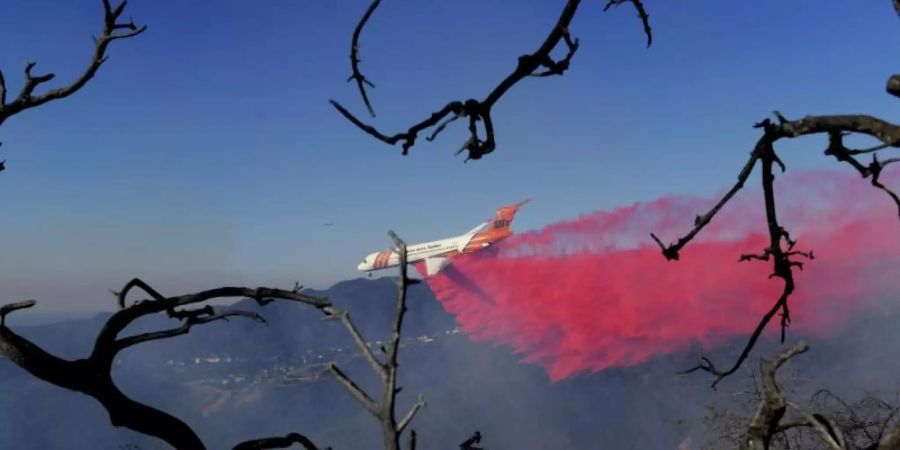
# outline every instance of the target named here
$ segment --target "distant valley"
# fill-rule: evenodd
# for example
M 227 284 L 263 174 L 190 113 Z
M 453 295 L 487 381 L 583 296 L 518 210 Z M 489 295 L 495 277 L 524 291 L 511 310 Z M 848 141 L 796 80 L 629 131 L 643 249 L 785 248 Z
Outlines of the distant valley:
M 485 435 L 484 446 L 491 449 L 600 448 L 666 449 L 699 442 L 700 424 L 707 403 L 728 404 L 730 391 L 746 385 L 747 376 L 737 377 L 713 392 L 706 376 L 675 376 L 676 372 L 695 363 L 697 353 L 660 356 L 636 367 L 612 369 L 552 383 L 540 366 L 524 364 L 506 347 L 470 340 L 424 285 L 411 286 L 401 358 L 401 409 L 406 408 L 421 391 L 429 403 L 413 424 L 425 448 L 454 448 L 476 429 Z M 192 425 L 211 448 L 223 448 L 245 439 L 298 431 L 337 449 L 380 448 L 380 435 L 375 421 L 323 371 L 325 362 L 334 361 L 370 391 L 378 386 L 339 322 L 322 320 L 320 313 L 296 304 L 274 302 L 262 308 L 249 300 L 233 306 L 258 312 L 268 320 L 267 326 L 239 319 L 197 327 L 188 335 L 139 346 L 122 353 L 114 372 L 117 384 L 133 398 L 174 414 Z M 0 399 L 6 406 L 0 427 L 0 448 L 40 449 L 119 448 L 125 444 L 157 449 L 155 440 L 110 425 L 104 410 L 91 398 L 48 385 L 7 362 L 0 362 Z M 900 350 L 890 348 L 900 337 L 896 316 L 873 317 L 844 332 L 840 338 L 811 342 L 813 350 L 798 361 L 798 370 L 816 378 L 807 383 L 809 389 L 842 381 L 851 395 L 865 387 L 897 388 Z M 347 309 L 374 349 L 386 338 L 395 292 L 391 278 L 346 280 L 316 294 L 328 296 L 335 304 Z M 20 333 L 62 357 L 75 358 L 85 355 L 108 314 L 44 325 L 15 327 Z M 172 326 L 174 321 L 161 317 L 135 324 L 135 332 Z M 714 352 L 716 358 L 733 358 L 743 341 L 736 341 Z M 777 345 L 768 341 L 754 356 L 752 365 Z M 90 445 L 73 444 L 73 436 L 83 436 Z M 875 348 L 863 356 L 860 345 Z

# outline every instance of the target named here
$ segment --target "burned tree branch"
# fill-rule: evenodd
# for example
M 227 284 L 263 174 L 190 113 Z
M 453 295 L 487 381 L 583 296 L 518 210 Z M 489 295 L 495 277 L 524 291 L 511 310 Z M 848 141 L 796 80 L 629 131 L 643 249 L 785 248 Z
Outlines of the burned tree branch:
M 0 330 L 0 352 L 14 363 L 38 378 L 60 387 L 89 395 L 99 401 L 108 412 L 113 426 L 128 428 L 137 432 L 156 437 L 179 449 L 205 449 L 204 445 L 194 431 L 186 424 L 178 418 L 130 399 L 115 387 L 107 365 L 90 358 L 71 361 L 63 360 L 46 352 L 41 348 L 3 326 Z
M 442 109 L 432 114 L 429 118 L 410 127 L 407 131 L 390 136 L 385 135 L 372 126 L 364 123 L 358 119 L 344 107 L 334 100 L 329 101 L 342 115 L 358 127 L 375 138 L 390 145 L 394 145 L 402 140 L 403 155 L 407 154 L 409 149 L 415 144 L 419 132 L 436 125 L 445 117 L 452 113 L 457 116 L 461 115 L 463 106 L 462 102 L 450 102 Z
M 291 433 L 283 437 L 277 437 L 265 438 L 243 442 L 234 447 L 233 450 L 255 450 L 272 449 L 289 448 L 295 444 L 299 444 L 307 450 L 319 450 L 319 448 L 307 437 L 297 433 Z M 326 448 L 330 450 L 330 446 Z
M 895 162 L 900 161 L 898 158 L 891 158 L 884 161 L 879 161 L 875 152 L 883 146 L 874 147 L 871 149 L 854 151 L 845 147 L 843 143 L 843 133 L 839 131 L 829 131 L 829 144 L 824 153 L 833 157 L 839 161 L 849 163 L 864 178 L 871 178 L 871 184 L 875 187 L 881 189 L 891 197 L 898 209 L 898 214 L 900 214 L 900 197 L 890 189 L 886 187 L 881 183 L 879 178 L 883 169 L 888 165 Z M 855 155 L 872 152 L 872 162 L 868 165 L 864 165 L 853 156 Z M 894 143 L 884 143 L 883 147 L 897 145 Z
M 900 425 L 897 425 L 894 429 L 883 437 L 880 441 L 877 448 L 879 450 L 895 450 L 900 448 Z
M 568 0 L 556 23 L 538 49 L 532 53 L 520 56 L 514 70 L 502 80 L 481 101 L 473 98 L 449 102 L 441 109 L 431 114 L 430 117 L 411 126 L 404 132 L 388 135 L 363 122 L 334 99 L 329 101 L 340 114 L 360 129 L 375 138 L 390 145 L 402 142 L 402 154 L 407 155 L 410 148 L 414 145 L 419 133 L 433 127 L 437 127 L 428 140 L 432 140 L 451 122 L 460 117 L 469 117 L 469 136 L 457 153 L 468 151 L 467 160 L 477 160 L 495 150 L 496 144 L 492 115 L 492 109 L 505 93 L 522 80 L 530 76 L 539 76 L 560 75 L 569 68 L 573 56 L 578 47 L 578 39 L 572 39 L 569 33 L 569 26 L 581 2 L 580 0 Z M 354 65 L 354 73 L 349 79 L 356 79 L 368 107 L 368 101 L 363 88 L 365 77 L 358 73 L 358 69 L 355 65 L 358 61 L 358 34 L 379 2 L 374 1 L 367 10 L 354 33 L 351 60 Z M 615 4 L 629 1 L 637 8 L 648 37 L 648 47 L 652 40 L 648 16 L 640 0 L 611 0 L 606 9 Z M 550 54 L 563 41 L 569 50 L 563 60 L 554 61 Z M 547 68 L 545 72 L 536 72 L 541 67 Z M 478 122 L 483 123 L 483 130 L 478 129 Z
M 25 301 L 3 305 L 0 309 L 0 327 L 5 326 L 5 319 L 6 315 L 17 310 L 29 308 L 33 307 L 36 303 L 36 300 L 27 300 Z
M 754 149 L 749 159 L 740 172 L 736 183 L 708 212 L 695 218 L 694 227 L 685 235 L 678 239 L 676 243 L 666 246 L 662 242 L 653 232 L 651 236 L 660 247 L 664 256 L 668 260 L 678 260 L 680 256 L 679 252 L 688 243 L 706 226 L 719 211 L 738 191 L 742 189 L 759 159 L 759 154 L 758 149 Z
M 185 317 L 183 324 L 179 327 L 167 330 L 153 332 L 149 332 L 120 339 L 116 341 L 116 352 L 132 346 L 149 341 L 169 338 L 188 333 L 193 326 L 207 323 L 219 320 L 228 320 L 227 317 L 246 317 L 260 323 L 265 323 L 265 321 L 259 314 L 243 311 L 227 311 L 214 313 L 204 317 L 198 314 Z
M 870 148 L 857 150 L 855 149 L 848 149 L 847 153 L 851 155 L 857 155 L 862 154 L 869 153 L 882 150 L 891 146 L 887 144 L 881 144 Z
M 736 361 L 732 365 L 729 369 L 722 371 L 716 368 L 712 361 L 706 357 L 702 357 L 702 363 L 690 369 L 680 372 L 680 374 L 686 374 L 701 370 L 716 376 L 711 386 L 714 390 L 718 383 L 738 370 L 743 363 L 748 357 L 765 328 L 778 311 L 782 309 L 786 303 L 789 292 L 783 292 L 779 299 L 762 318 L 757 325 Z
M 133 21 L 125 22 L 118 22 L 128 1 L 123 1 L 115 7 L 110 6 L 109 0 L 103 0 L 104 14 L 104 24 L 99 38 L 94 39 L 95 45 L 94 52 L 88 65 L 81 75 L 68 86 L 52 89 L 40 95 L 34 95 L 35 89 L 40 85 L 54 79 L 54 74 L 48 73 L 41 75 L 33 75 L 32 70 L 37 63 L 28 62 L 25 67 L 26 80 L 22 89 L 16 98 L 7 104 L 7 87 L 0 73 L 0 124 L 10 117 L 27 109 L 35 107 L 51 101 L 67 97 L 81 89 L 89 80 L 93 78 L 100 67 L 108 59 L 107 49 L 114 40 L 131 38 L 140 34 L 146 30 L 146 26 L 136 26 Z
M 6 103 L 6 90 L 5 79 L 2 70 L 0 70 L 0 105 L 5 105 Z
M 418 281 L 407 278 L 407 250 L 405 242 L 392 231 L 388 232 L 395 245 L 400 273 L 397 283 L 397 298 L 387 346 L 384 350 L 386 357 L 384 363 L 379 362 L 355 326 L 346 312 L 329 307 L 324 309 L 325 313 L 341 320 L 368 361 L 382 382 L 382 400 L 377 403 L 361 388 L 333 363 L 328 364 L 328 369 L 340 384 L 370 412 L 381 423 L 385 450 L 400 450 L 400 436 L 426 402 L 421 395 L 405 416 L 398 423 L 395 414 L 396 398 L 401 389 L 397 387 L 398 360 L 403 318 L 406 311 L 406 288 Z M 411 435 L 410 439 L 413 444 L 416 438 Z
M 623 3 L 631 3 L 635 8 L 642 23 L 645 34 L 647 38 L 647 47 L 649 48 L 652 43 L 652 32 L 649 21 L 649 17 L 644 6 L 640 0 L 610 0 L 604 8 L 604 12 L 614 6 L 618 6 Z
M 729 442 L 737 441 L 741 449 L 784 448 L 827 448 L 839 450 L 861 449 L 870 450 L 884 450 L 891 447 L 879 446 L 886 436 L 885 430 L 890 426 L 896 426 L 895 419 L 900 408 L 870 394 L 860 400 L 850 404 L 828 390 L 819 390 L 810 397 L 809 407 L 804 408 L 789 400 L 785 391 L 781 387 L 789 383 L 792 377 L 781 375 L 779 371 L 785 362 L 797 355 L 806 351 L 806 345 L 801 342 L 789 348 L 784 348 L 774 361 L 761 360 L 758 371 L 751 371 L 755 389 L 741 393 L 749 398 L 754 406 L 754 413 L 743 419 L 738 414 L 737 437 L 730 432 L 720 437 Z M 776 375 L 782 377 L 782 383 L 775 382 Z M 726 448 L 721 444 L 714 448 Z
M 789 406 L 799 411 L 808 422 L 813 423 L 811 427 L 815 428 L 821 439 L 835 448 L 829 439 L 838 444 L 838 448 L 857 448 L 871 450 L 890 448 L 896 448 L 880 446 L 886 436 L 886 431 L 900 411 L 900 406 L 896 406 L 870 394 L 851 405 L 827 389 L 819 389 L 810 399 L 819 403 L 818 408 L 830 411 L 829 418 L 822 414 L 809 414 L 789 402 Z M 837 403 L 838 409 L 828 406 L 829 401 Z
M 480 431 L 475 431 L 472 436 L 471 436 L 460 444 L 459 446 L 461 450 L 484 450 L 479 447 L 477 447 L 473 444 L 480 443 L 482 436 Z
M 422 407 L 426 406 L 426 402 L 424 396 L 420 395 L 416 402 L 400 422 L 397 426 L 398 433 L 402 433 Z
M 399 256 L 399 266 L 400 276 L 398 277 L 397 284 L 398 297 L 395 306 L 395 311 L 389 343 L 387 356 L 389 369 L 389 375 L 396 375 L 397 361 L 397 357 L 401 335 L 402 322 L 406 312 L 406 290 L 410 282 L 407 276 L 407 252 L 406 245 L 392 230 L 387 233 L 393 241 L 397 249 Z M 390 374 L 392 368 L 394 373 Z
M 847 450 L 861 448 L 868 450 L 880 450 L 897 449 L 898 442 L 892 440 L 890 433 L 885 435 L 884 430 L 897 413 L 898 408 L 879 399 L 874 400 L 881 412 L 890 411 L 886 417 L 882 414 L 872 415 L 868 412 L 864 418 L 857 414 L 855 409 L 829 391 L 820 390 L 813 395 L 813 399 L 825 395 L 839 403 L 845 412 L 833 411 L 826 413 L 810 412 L 785 398 L 775 379 L 776 372 L 789 359 L 808 350 L 808 346 L 801 342 L 781 352 L 774 361 L 762 360 L 760 364 L 761 385 L 760 390 L 760 404 L 747 429 L 739 443 L 741 449 L 765 449 L 778 434 L 797 428 L 811 429 L 814 437 L 833 450 Z M 795 419 L 781 424 L 788 410 L 793 411 Z M 857 403 L 857 407 L 873 400 L 871 396 Z
M 372 368 L 379 376 L 384 381 L 387 376 L 387 369 L 385 365 L 379 361 L 372 351 L 370 346 L 366 342 L 358 330 L 350 319 L 349 312 L 332 308 L 330 308 L 325 311 L 328 315 L 325 319 L 337 318 L 342 322 L 354 340 L 354 341 L 361 350 Z
M 896 97 L 900 97 L 900 74 L 895 74 L 890 77 L 887 82 L 886 91 L 890 94 Z
M 834 116 L 808 116 L 795 121 L 786 121 L 782 116 L 777 125 L 767 119 L 754 126 L 758 128 L 765 128 L 765 135 L 760 139 L 747 162 L 739 173 L 737 182 L 710 211 L 697 217 L 693 228 L 685 235 L 672 244 L 666 245 L 654 234 L 650 234 L 660 246 L 665 257 L 670 260 L 677 260 L 681 249 L 691 241 L 713 218 L 726 203 L 742 188 L 753 169 L 760 160 L 761 145 L 765 142 L 772 144 L 783 138 L 794 138 L 814 134 L 828 133 L 831 140 L 829 146 L 825 151 L 825 155 L 832 155 L 840 161 L 849 163 L 866 179 L 885 167 L 883 162 L 877 164 L 872 168 L 868 167 L 851 157 L 855 154 L 844 147 L 839 140 L 844 133 L 850 132 L 868 135 L 881 141 L 884 146 L 864 151 L 866 153 L 873 152 L 879 149 L 891 147 L 900 148 L 900 126 L 866 115 L 836 115 Z
M 791 402 L 786 402 L 786 405 L 798 412 L 805 421 L 806 425 L 816 432 L 820 439 L 824 442 L 833 450 L 847 450 L 848 448 L 844 437 L 839 427 L 831 420 L 819 414 L 812 414 L 804 410 L 797 405 Z
M 200 314 L 213 315 L 213 310 L 209 308 L 193 311 L 184 310 L 180 311 L 175 309 L 189 305 L 201 303 L 214 299 L 235 297 L 253 299 L 262 306 L 273 299 L 300 302 L 321 309 L 332 306 L 327 299 L 309 296 L 292 290 L 286 290 L 266 288 L 222 287 L 174 297 L 165 297 L 141 280 L 136 278 L 128 282 L 117 295 L 120 307 L 125 304 L 126 297 L 132 289 L 139 288 L 151 296 L 151 299 L 139 301 L 118 311 L 109 318 L 96 339 L 92 358 L 99 358 L 110 362 L 117 352 L 128 346 L 116 339 L 120 332 L 137 319 L 147 315 L 164 312 L 171 318 L 184 320 L 193 318 L 196 325 Z M 183 332 L 168 331 L 173 336 L 186 333 L 190 329 L 189 325 Z M 232 311 L 231 315 L 240 314 Z
M 352 36 L 350 56 L 352 73 L 347 82 L 356 81 L 360 94 L 371 117 L 375 117 L 375 113 L 367 94 L 365 87 L 367 85 L 372 88 L 376 87 L 359 71 L 359 64 L 361 61 L 359 58 L 359 41 L 362 30 L 375 10 L 379 6 L 381 0 L 374 0 L 369 6 L 355 28 Z
M 885 166 L 900 160 L 896 158 L 880 161 L 875 152 L 881 148 L 900 147 L 900 127 L 880 119 L 864 115 L 807 116 L 792 122 L 776 111 L 777 124 L 767 118 L 753 126 L 763 129 L 763 134 L 756 143 L 749 159 L 740 172 L 736 184 L 705 214 L 697 216 L 690 231 L 672 244 L 665 245 L 656 234 L 650 233 L 667 260 L 678 260 L 682 249 L 707 225 L 721 209 L 743 186 L 756 165 L 760 165 L 765 204 L 766 220 L 770 245 L 759 254 L 745 254 L 740 256 L 739 261 L 757 260 L 771 261 L 774 268 L 769 278 L 781 278 L 784 284 L 783 291 L 773 306 L 761 319 L 735 363 L 727 370 L 721 371 L 706 357 L 700 365 L 681 373 L 687 373 L 702 370 L 715 375 L 714 386 L 725 377 L 734 373 L 746 359 L 764 330 L 773 317 L 780 312 L 781 318 L 781 341 L 784 342 L 787 327 L 790 323 L 789 297 L 794 291 L 793 268 L 803 269 L 803 263 L 793 258 L 798 257 L 814 259 L 813 251 L 794 250 L 796 242 L 778 221 L 774 185 L 774 166 L 778 165 L 781 171 L 786 171 L 785 165 L 775 152 L 774 144 L 781 139 L 824 133 L 829 134 L 829 145 L 825 153 L 851 165 L 865 178 L 871 177 L 872 185 L 888 193 L 900 212 L 900 197 L 881 183 L 879 177 Z M 883 145 L 863 152 L 873 154 L 873 161 L 868 166 L 859 162 L 843 144 L 843 136 L 847 133 L 859 133 L 873 137 L 881 141 Z
M 330 363 L 327 367 L 328 371 L 333 375 L 338 382 L 372 414 L 378 416 L 381 414 L 381 409 L 379 405 L 361 388 L 333 363 Z
M 163 302 L 166 301 L 166 297 L 159 293 L 154 289 L 142 280 L 138 278 L 135 278 L 126 283 L 126 284 L 120 291 L 112 293 L 118 298 L 118 306 L 121 308 L 125 308 L 125 301 L 129 292 L 135 288 L 139 288 L 149 295 L 155 300 Z
M 576 37 L 573 41 L 567 29 L 563 33 L 563 38 L 567 48 L 567 53 L 564 58 L 558 61 L 554 61 L 550 55 L 547 55 L 540 65 L 548 69 L 543 72 L 530 74 L 530 76 L 543 77 L 554 75 L 562 75 L 570 66 L 571 60 L 579 47 L 579 41 Z
M 417 434 L 415 430 L 410 430 L 407 447 L 408 450 L 416 450 L 417 444 Z
M 752 419 L 745 434 L 741 437 L 739 445 L 742 450 L 760 450 L 767 449 L 773 435 L 786 411 L 786 402 L 775 379 L 775 372 L 789 359 L 808 350 L 806 343 L 801 342 L 781 352 L 774 361 L 760 360 L 760 370 L 762 385 L 762 399 L 757 412 Z
M 175 297 L 165 297 L 141 280 L 135 279 L 128 282 L 118 295 L 118 302 L 123 306 L 126 294 L 136 286 L 154 298 L 135 303 L 118 311 L 109 318 L 99 333 L 91 354 L 86 358 L 70 361 L 56 357 L 11 330 L 0 319 L 0 353 L 34 376 L 57 386 L 91 396 L 105 408 L 113 426 L 129 428 L 134 431 L 156 437 L 179 449 L 205 449 L 204 444 L 188 425 L 176 417 L 133 400 L 120 391 L 112 380 L 111 371 L 115 355 L 123 349 L 145 342 L 173 337 L 188 333 L 193 326 L 234 317 L 246 317 L 262 322 L 262 317 L 254 313 L 236 310 L 219 311 L 211 307 L 175 310 L 176 308 L 221 298 L 234 297 L 248 297 L 258 301 L 278 299 L 288 301 L 296 301 L 321 309 L 331 306 L 327 299 L 308 296 L 294 291 L 264 288 L 223 287 Z M 156 313 L 165 313 L 171 318 L 182 321 L 182 326 L 173 329 L 144 333 L 122 338 L 117 336 L 136 319 Z M 13 311 L 34 306 L 35 300 L 0 306 L 0 318 Z

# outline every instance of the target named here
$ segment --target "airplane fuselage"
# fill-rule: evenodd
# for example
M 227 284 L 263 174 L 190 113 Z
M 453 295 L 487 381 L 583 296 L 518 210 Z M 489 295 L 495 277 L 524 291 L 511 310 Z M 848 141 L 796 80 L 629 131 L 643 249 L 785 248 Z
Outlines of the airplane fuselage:
M 524 202 L 500 208 L 492 220 L 479 225 L 463 235 L 422 243 L 407 246 L 407 254 L 406 259 L 409 264 L 424 261 L 427 276 L 431 276 L 447 264 L 450 258 L 459 254 L 478 251 L 513 235 L 510 226 L 517 210 Z M 359 271 L 369 272 L 375 270 L 397 267 L 400 259 L 396 249 L 390 248 L 367 255 L 358 266 Z
M 476 240 L 465 235 L 454 237 L 407 246 L 407 262 L 411 264 L 433 257 L 448 257 L 463 253 L 467 253 L 482 249 L 503 238 L 488 242 L 483 239 Z M 395 267 L 399 266 L 399 254 L 393 249 L 387 249 L 369 254 L 358 266 L 359 271 L 369 271 Z

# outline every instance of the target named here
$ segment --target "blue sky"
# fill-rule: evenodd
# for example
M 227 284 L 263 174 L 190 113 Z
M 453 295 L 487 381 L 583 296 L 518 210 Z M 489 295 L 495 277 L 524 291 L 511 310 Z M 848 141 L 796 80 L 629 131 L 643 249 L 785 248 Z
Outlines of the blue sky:
M 466 135 L 457 125 L 432 144 L 421 140 L 408 157 L 354 129 L 327 104 L 332 97 L 362 115 L 365 111 L 353 85 L 346 84 L 350 33 L 369 2 L 344 0 L 198 1 L 191 2 L 132 0 L 127 13 L 150 28 L 143 36 L 113 44 L 110 59 L 92 82 L 73 97 L 16 115 L 0 128 L 0 159 L 8 159 L 8 170 L 0 176 L 0 300 L 38 299 L 44 309 L 107 309 L 112 304 L 109 290 L 138 275 L 172 294 L 224 284 L 292 286 L 294 279 L 315 288 L 358 275 L 354 269 L 361 256 L 388 245 L 386 230 L 394 229 L 411 243 L 463 232 L 491 214 L 495 207 L 529 197 L 535 200 L 517 217 L 516 230 L 532 229 L 596 210 L 670 194 L 712 194 L 731 183 L 759 133 L 750 126 L 776 108 L 791 118 L 807 114 L 862 112 L 897 120 L 896 101 L 883 92 L 888 74 L 898 71 L 900 28 L 889 1 L 647 2 L 656 39 L 648 50 L 634 11 L 626 7 L 603 14 L 603 2 L 585 1 L 571 28 L 582 45 L 565 77 L 524 80 L 506 95 L 493 113 L 500 148 L 482 160 L 466 163 L 452 155 Z M 565 2 L 459 0 L 452 2 L 384 1 L 362 36 L 362 68 L 378 87 L 371 91 L 379 127 L 393 133 L 453 100 L 484 96 L 515 64 L 516 57 L 539 46 Z M 12 93 L 19 90 L 24 62 L 35 60 L 39 71 L 55 71 L 59 84 L 72 79 L 86 62 L 101 21 L 101 0 L 35 0 L 5 3 L 0 18 L 0 64 Z M 789 169 L 834 167 L 836 163 L 822 156 L 822 140 L 816 138 L 781 146 Z

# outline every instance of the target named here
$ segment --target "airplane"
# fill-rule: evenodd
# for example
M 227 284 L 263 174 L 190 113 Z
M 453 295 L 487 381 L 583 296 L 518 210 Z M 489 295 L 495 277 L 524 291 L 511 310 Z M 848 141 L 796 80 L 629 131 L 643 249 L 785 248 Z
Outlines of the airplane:
M 510 227 L 518 208 L 531 200 L 530 199 L 511 205 L 500 207 L 491 221 L 482 223 L 466 233 L 458 236 L 407 246 L 407 264 L 413 264 L 417 262 L 424 261 L 427 276 L 432 276 L 442 270 L 449 262 L 451 257 L 461 254 L 479 251 L 513 235 Z M 372 253 L 365 257 L 357 267 L 359 271 L 368 272 L 371 277 L 371 271 L 395 267 L 399 266 L 399 255 L 394 247 L 380 251 Z

